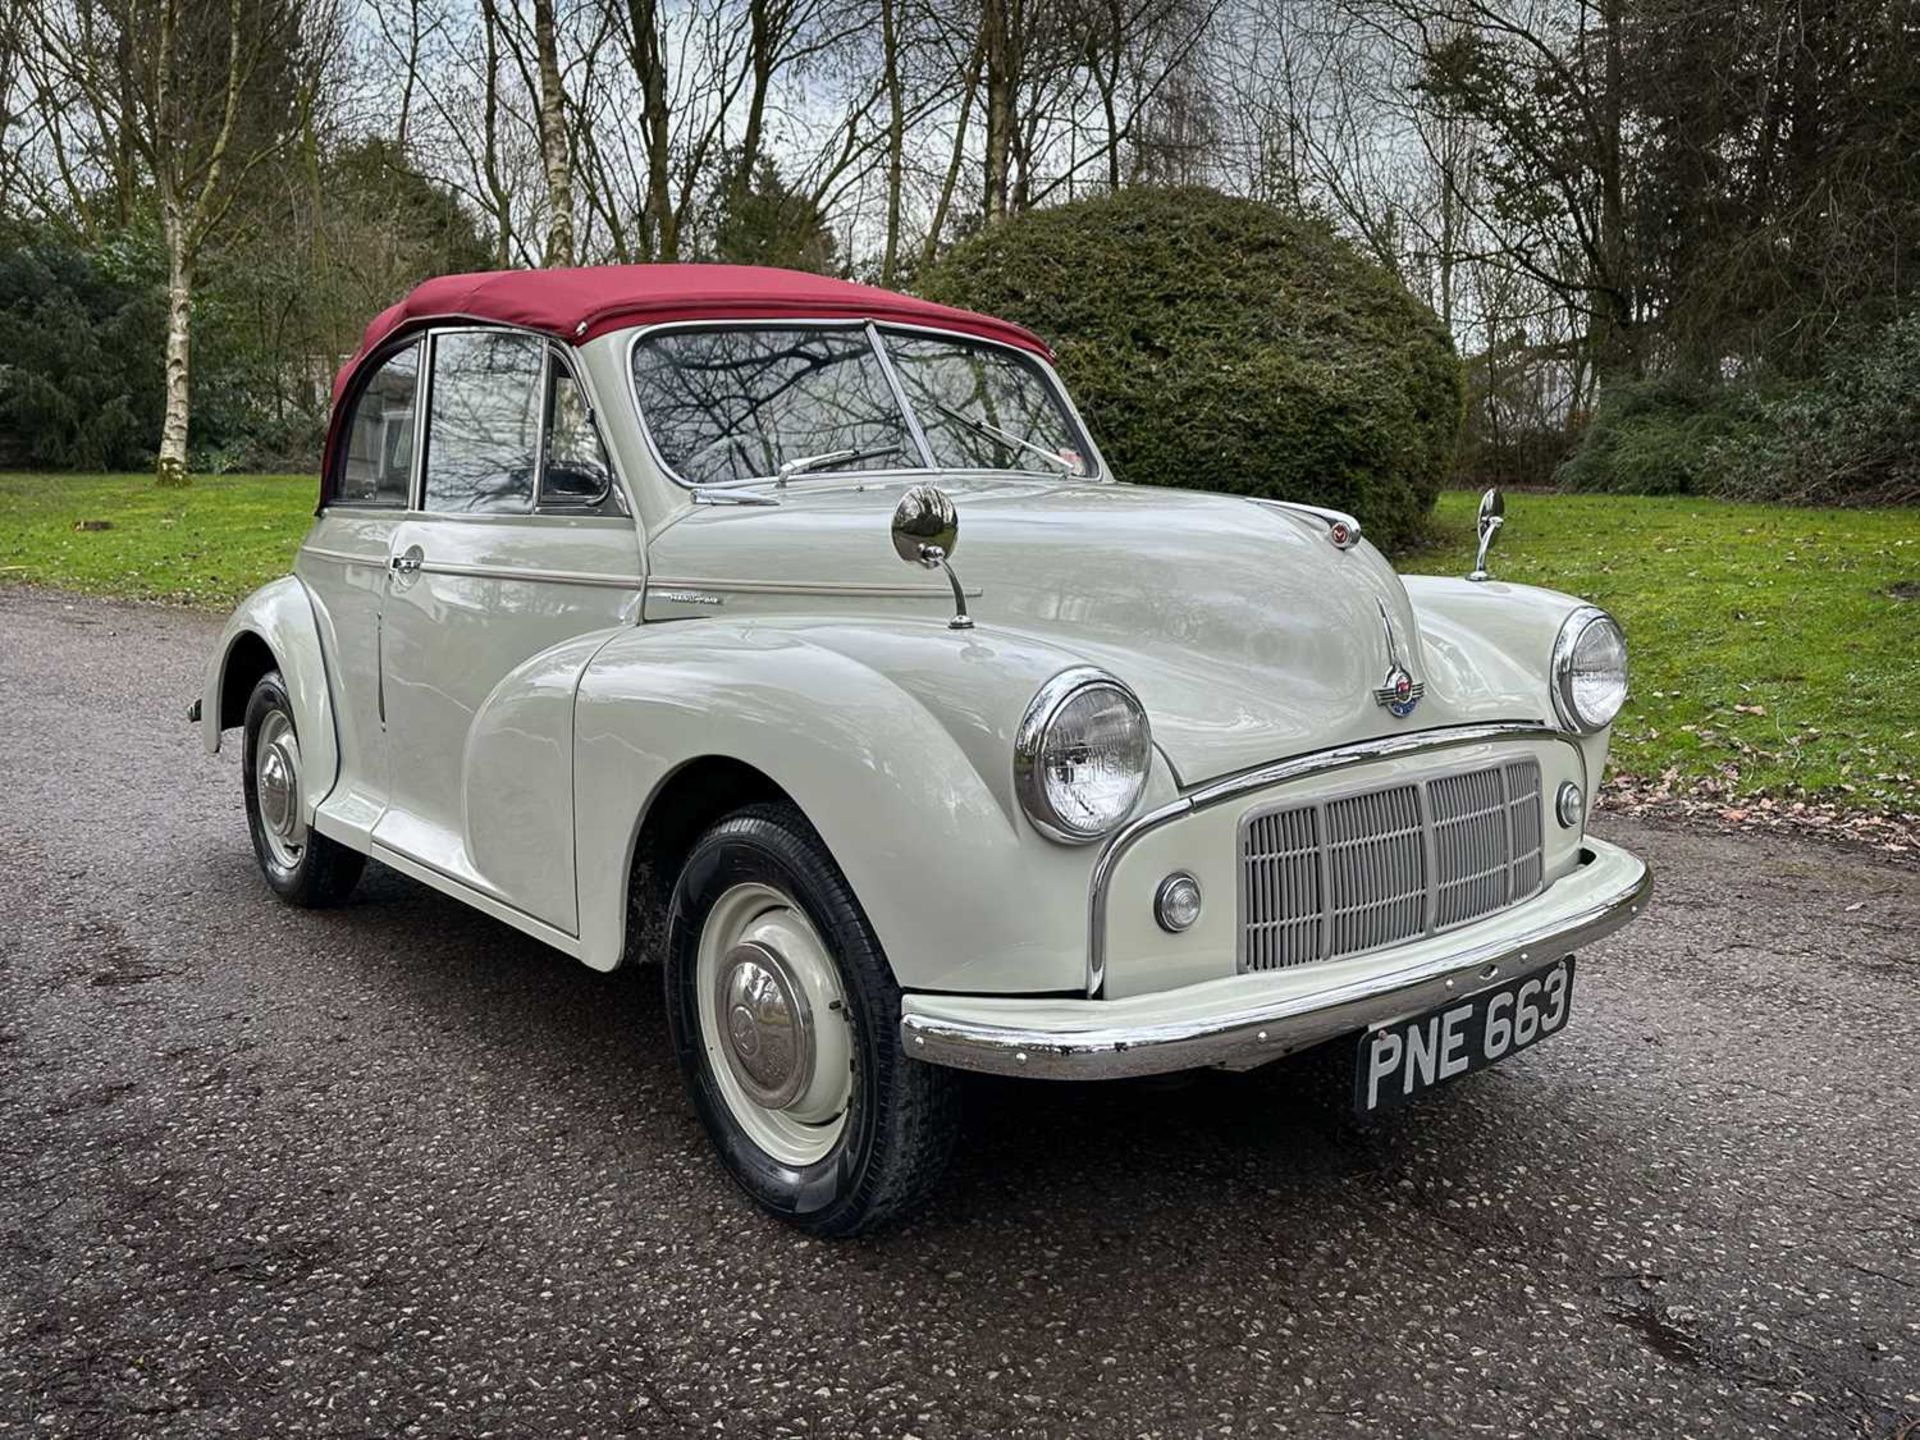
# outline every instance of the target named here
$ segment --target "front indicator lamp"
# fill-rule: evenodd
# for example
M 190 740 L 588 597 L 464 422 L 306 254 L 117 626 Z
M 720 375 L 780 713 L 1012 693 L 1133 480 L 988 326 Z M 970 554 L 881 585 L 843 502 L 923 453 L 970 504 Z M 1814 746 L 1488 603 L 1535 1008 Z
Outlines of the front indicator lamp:
M 1584 813 L 1584 797 L 1579 786 L 1569 781 L 1561 784 L 1556 795 L 1555 812 L 1559 823 L 1564 829 L 1576 830 L 1580 827 Z
M 1197 880 L 1187 872 L 1177 872 L 1166 877 L 1160 884 L 1155 895 L 1154 910 L 1156 921 L 1168 933 L 1178 934 L 1190 928 L 1199 918 L 1202 905 L 1202 895 Z

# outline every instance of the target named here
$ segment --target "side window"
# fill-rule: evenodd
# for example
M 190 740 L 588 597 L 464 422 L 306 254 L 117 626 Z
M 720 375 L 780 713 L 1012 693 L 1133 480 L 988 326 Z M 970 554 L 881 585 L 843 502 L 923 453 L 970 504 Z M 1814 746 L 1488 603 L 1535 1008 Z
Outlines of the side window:
M 594 426 L 590 410 L 579 382 L 556 357 L 551 364 L 545 435 L 546 445 L 540 491 L 541 507 L 577 508 L 598 506 L 607 497 L 611 486 L 611 468 Z
M 387 358 L 359 394 L 348 431 L 347 448 L 333 499 L 340 504 L 403 507 L 409 502 L 421 346 L 417 342 Z
M 464 513 L 529 513 L 533 505 L 544 343 L 535 337 L 505 332 L 452 332 L 434 338 L 426 456 L 424 508 L 429 511 Z

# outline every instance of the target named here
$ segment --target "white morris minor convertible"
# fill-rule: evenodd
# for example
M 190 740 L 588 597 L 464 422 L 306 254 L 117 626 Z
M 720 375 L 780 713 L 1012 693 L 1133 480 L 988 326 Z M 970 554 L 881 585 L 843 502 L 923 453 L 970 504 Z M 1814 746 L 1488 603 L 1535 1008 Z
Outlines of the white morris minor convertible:
M 645 957 L 663 963 L 669 1031 L 692 1101 L 727 1168 L 755 1201 L 817 1234 L 849 1234 L 904 1211 L 935 1185 L 954 1141 L 957 1069 L 1072 1080 L 1259 1064 L 1345 1036 L 1354 1041 L 1355 1106 L 1366 1115 L 1534 1044 L 1569 1022 L 1576 951 L 1645 905 L 1648 868 L 1584 828 L 1626 686 L 1624 640 L 1611 618 L 1573 598 L 1487 578 L 1499 497 L 1483 502 L 1480 563 L 1468 578 L 1398 577 L 1349 515 L 1313 506 L 1117 483 L 1035 335 L 1002 321 L 850 283 L 748 267 L 648 266 L 459 276 L 430 281 L 376 319 L 337 381 L 318 512 L 290 575 L 248 597 L 225 628 L 194 711 L 209 751 L 242 729 L 245 811 L 267 884 L 295 905 L 340 903 L 370 856 L 604 971 Z

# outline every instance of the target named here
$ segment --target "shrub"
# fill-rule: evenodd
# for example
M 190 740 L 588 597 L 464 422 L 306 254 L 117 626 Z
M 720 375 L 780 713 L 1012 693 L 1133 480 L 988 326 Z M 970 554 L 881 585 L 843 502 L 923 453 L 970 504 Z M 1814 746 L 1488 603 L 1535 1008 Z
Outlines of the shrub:
M 1613 385 L 1603 390 L 1576 452 L 1554 474 L 1562 488 L 1579 491 L 1665 495 L 1714 494 L 1718 488 L 1717 445 L 1752 423 L 1752 397 L 1747 393 L 1670 377 Z
M 1840 350 L 1819 383 L 1792 391 L 1760 406 L 1758 425 L 1714 448 L 1717 491 L 1731 496 L 1812 504 L 1842 503 L 1904 504 L 1920 502 L 1920 311 L 1886 325 L 1860 345 Z
M 1805 504 L 1912 503 L 1920 499 L 1920 316 L 1919 312 L 1886 325 L 1857 345 L 1838 348 L 1820 376 L 1797 385 L 1711 384 L 1668 377 L 1607 387 L 1576 453 L 1555 474 L 1561 487 L 1577 490 L 1699 495 Z
M 1451 465 L 1465 404 L 1463 372 L 1443 327 L 1397 280 L 1319 222 L 1205 189 L 1136 189 L 1010 219 L 959 245 L 919 278 L 922 294 L 1027 324 L 1056 348 L 1060 370 L 1115 472 L 1124 480 L 1320 503 L 1355 512 L 1379 544 L 1402 548 L 1416 537 Z
M 0 247 L 0 466 L 101 470 L 145 468 L 158 436 L 164 402 L 162 380 L 163 297 L 150 279 L 119 277 L 101 259 L 47 237 L 28 235 Z

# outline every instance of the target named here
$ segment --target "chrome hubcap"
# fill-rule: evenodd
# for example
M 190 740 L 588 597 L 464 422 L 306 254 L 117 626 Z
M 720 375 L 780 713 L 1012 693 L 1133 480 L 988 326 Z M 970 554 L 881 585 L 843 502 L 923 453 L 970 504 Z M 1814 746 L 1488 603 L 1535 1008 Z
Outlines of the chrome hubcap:
M 305 847 L 306 827 L 300 815 L 299 745 L 289 717 L 276 709 L 263 720 L 255 742 L 254 763 L 255 795 L 265 841 L 277 864 L 290 868 L 297 865 Z
M 760 1105 L 780 1110 L 792 1102 L 807 1085 L 814 1051 L 811 1017 L 804 994 L 787 974 L 779 956 L 761 944 L 750 942 L 737 945 L 723 958 L 716 1009 L 722 1020 L 721 1039 L 723 1053 L 743 1089 Z
M 829 1152 L 842 1134 L 852 1089 L 852 1045 L 839 971 L 808 917 L 792 899 L 774 887 L 755 883 L 731 887 L 715 904 L 701 933 L 696 980 L 701 1034 L 717 1089 L 734 1118 L 758 1147 L 781 1162 L 797 1166 L 815 1163 Z

